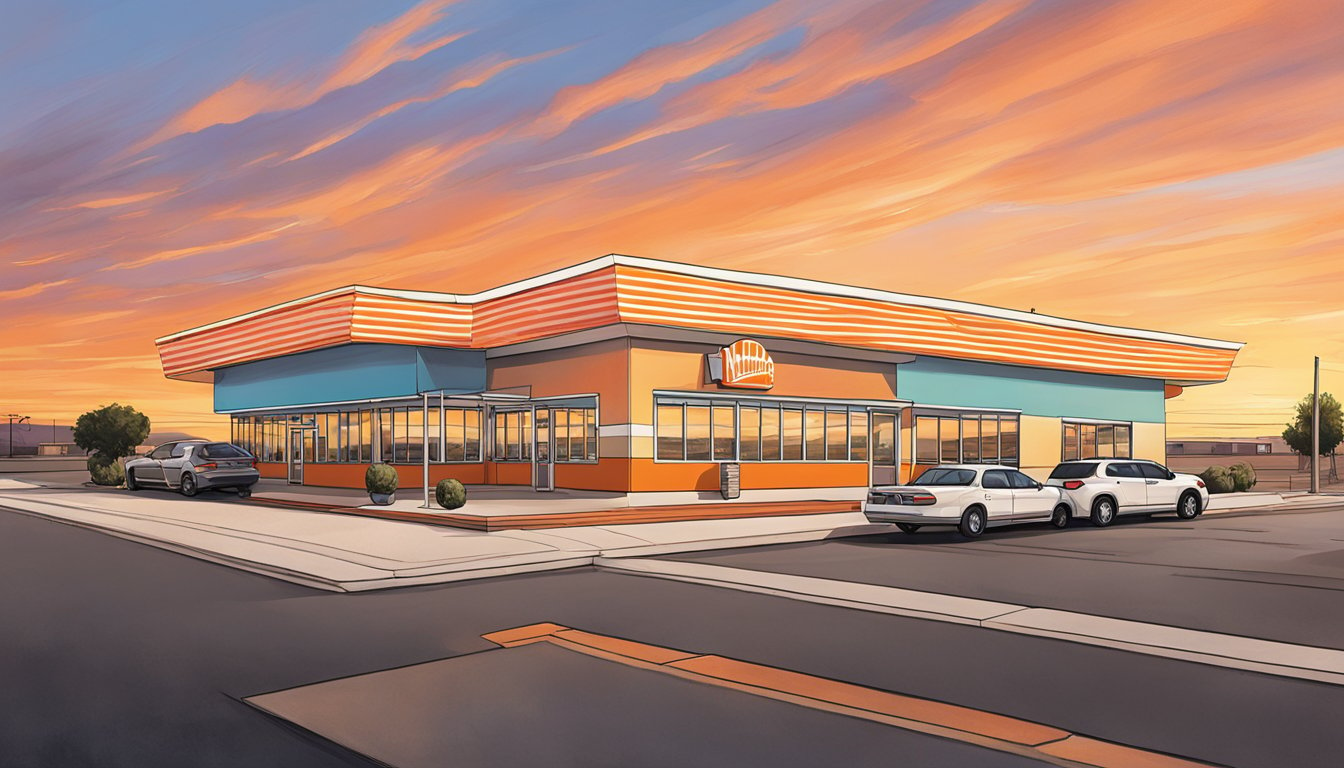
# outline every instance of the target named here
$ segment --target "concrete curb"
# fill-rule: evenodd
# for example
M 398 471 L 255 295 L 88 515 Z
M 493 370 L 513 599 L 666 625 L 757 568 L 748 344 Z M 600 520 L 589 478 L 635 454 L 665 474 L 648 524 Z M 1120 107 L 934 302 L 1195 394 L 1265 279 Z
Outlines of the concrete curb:
M 1216 666 L 1344 686 L 1344 651 L 1119 619 L 868 584 L 773 573 L 706 564 L 655 560 L 631 560 L 597 557 L 593 564 L 604 570 L 759 593 L 803 601 L 1043 637 Z

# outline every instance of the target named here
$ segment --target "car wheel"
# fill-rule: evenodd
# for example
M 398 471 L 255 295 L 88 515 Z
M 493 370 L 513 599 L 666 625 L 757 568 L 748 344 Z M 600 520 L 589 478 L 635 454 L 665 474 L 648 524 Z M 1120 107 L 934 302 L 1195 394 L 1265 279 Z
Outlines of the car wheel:
M 1177 514 L 1180 519 L 1187 520 L 1193 519 L 1201 513 L 1200 504 L 1200 500 L 1197 493 L 1191 492 L 1186 492 L 1181 498 L 1177 510 Z
M 1092 506 L 1090 517 L 1092 524 L 1098 527 L 1105 527 L 1109 525 L 1114 521 L 1116 514 L 1115 502 L 1111 498 L 1103 496 L 1095 500 Z
M 978 507 L 972 507 L 964 512 L 958 527 L 962 535 L 968 538 L 977 538 L 984 532 L 986 520 L 984 510 Z
M 1067 528 L 1070 522 L 1071 513 L 1070 508 L 1065 505 L 1058 505 L 1055 509 L 1050 520 L 1051 525 L 1058 529 L 1062 529 Z
M 240 498 L 249 498 L 252 494 L 252 489 L 249 487 L 239 487 L 238 490 L 238 494 Z
M 918 524 L 902 523 L 896 523 L 897 527 L 903 532 L 907 534 L 912 534 L 918 531 L 922 526 Z
M 135 479 L 134 470 L 130 470 L 126 472 L 125 485 L 126 489 L 130 491 L 138 491 L 140 487 Z
M 193 475 L 189 474 L 184 474 L 181 481 L 180 490 L 183 495 L 189 497 L 196 495 L 198 489 L 196 481 Z

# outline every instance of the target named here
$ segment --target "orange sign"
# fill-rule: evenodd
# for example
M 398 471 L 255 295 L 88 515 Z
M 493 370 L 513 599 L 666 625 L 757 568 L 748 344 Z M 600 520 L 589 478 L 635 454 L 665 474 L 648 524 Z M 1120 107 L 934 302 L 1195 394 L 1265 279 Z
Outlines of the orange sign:
M 720 364 L 719 376 L 713 379 L 725 387 L 766 390 L 774 386 L 775 364 L 769 354 L 760 343 L 747 339 L 741 339 L 728 346 L 721 349 L 718 356 Z M 711 364 L 711 371 L 715 367 Z

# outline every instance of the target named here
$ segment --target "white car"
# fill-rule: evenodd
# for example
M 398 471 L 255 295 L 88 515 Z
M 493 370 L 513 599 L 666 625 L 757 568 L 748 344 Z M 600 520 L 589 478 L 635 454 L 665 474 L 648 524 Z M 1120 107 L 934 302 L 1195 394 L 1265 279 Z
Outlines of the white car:
M 1061 489 L 1078 516 L 1087 516 L 1095 526 L 1103 527 L 1111 524 L 1118 515 L 1175 511 L 1181 519 L 1192 519 L 1200 515 L 1207 506 L 1209 494 L 1204 482 L 1195 475 L 1176 473 L 1154 461 L 1129 459 L 1066 460 L 1052 471 L 1047 484 Z
M 1012 467 L 997 465 L 940 465 L 927 469 L 911 484 L 903 486 L 880 486 L 871 488 L 863 507 L 867 520 L 876 523 L 893 523 L 905 533 L 913 533 L 925 526 L 955 526 L 965 537 L 979 537 L 987 527 L 1032 522 L 1049 522 L 1060 529 L 1067 526 L 1072 513 L 1060 487 L 1044 485 Z

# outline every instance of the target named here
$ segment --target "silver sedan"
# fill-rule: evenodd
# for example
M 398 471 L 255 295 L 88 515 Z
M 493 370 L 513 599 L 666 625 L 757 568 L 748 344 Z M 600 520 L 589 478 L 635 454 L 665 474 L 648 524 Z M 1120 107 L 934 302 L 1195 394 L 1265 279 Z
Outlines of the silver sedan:
M 181 441 L 160 445 L 146 455 L 130 459 L 125 463 L 126 488 L 133 491 L 148 487 L 163 487 L 179 490 L 184 496 L 193 496 L 200 490 L 215 488 L 235 488 L 242 497 L 250 496 L 252 486 L 260 479 L 255 457 L 241 448 L 230 443 L 199 441 Z

